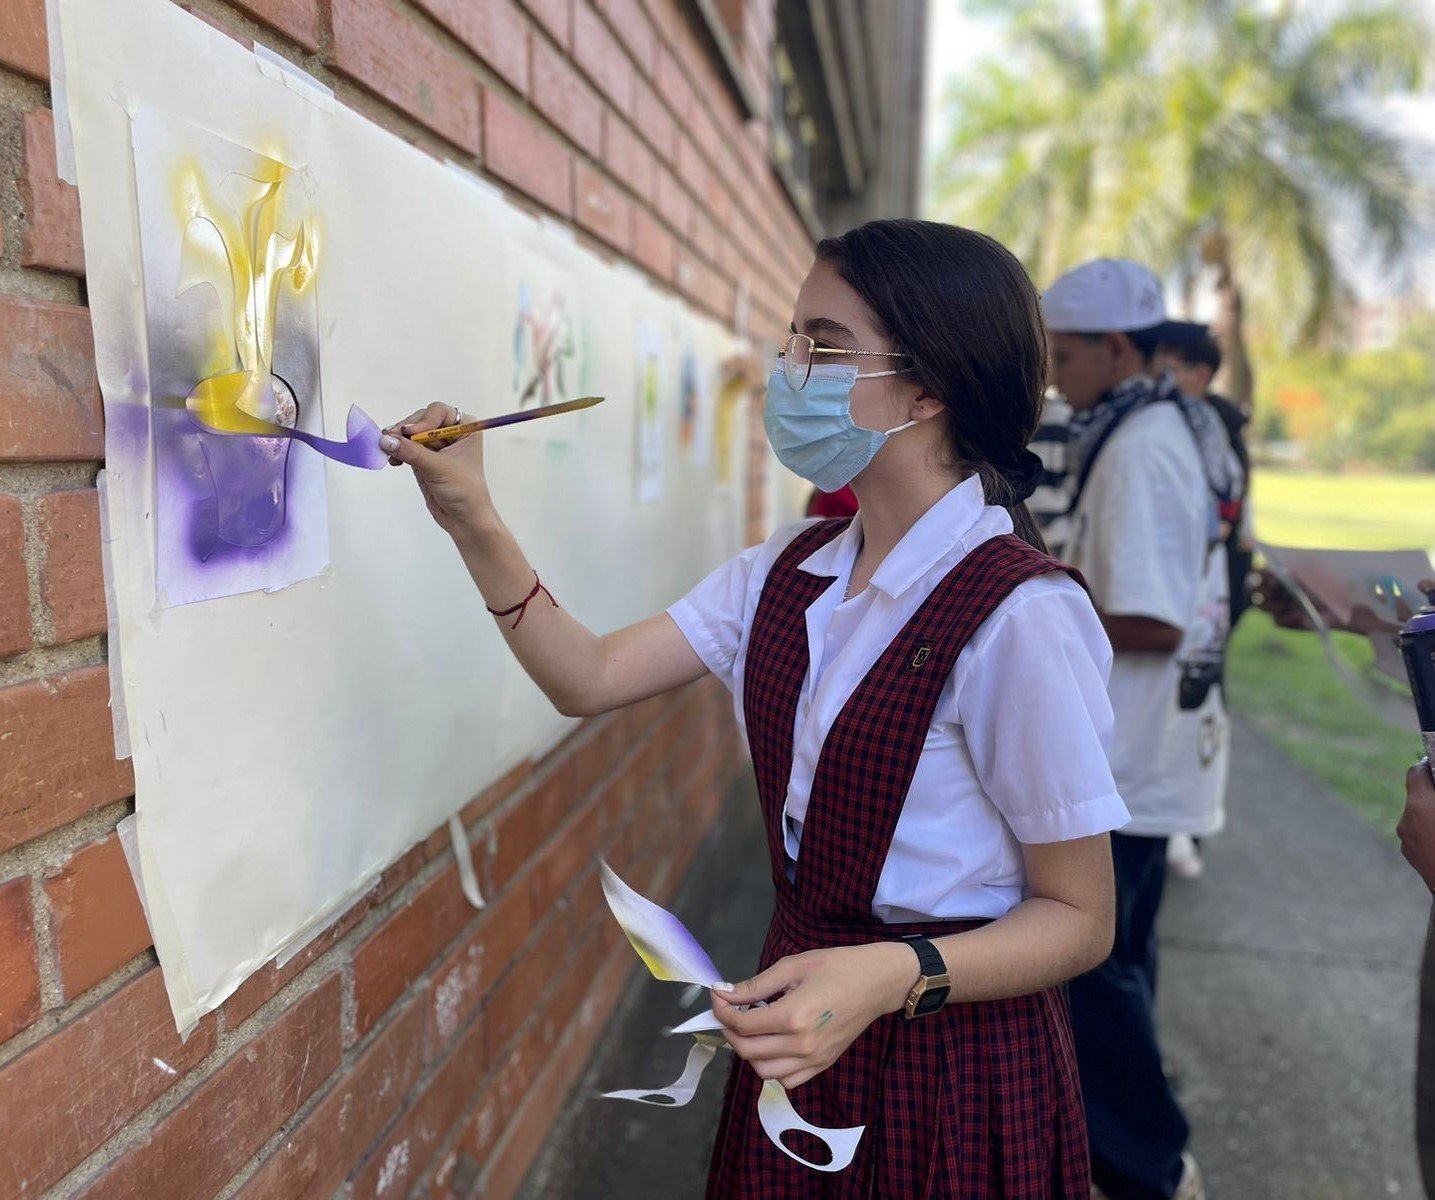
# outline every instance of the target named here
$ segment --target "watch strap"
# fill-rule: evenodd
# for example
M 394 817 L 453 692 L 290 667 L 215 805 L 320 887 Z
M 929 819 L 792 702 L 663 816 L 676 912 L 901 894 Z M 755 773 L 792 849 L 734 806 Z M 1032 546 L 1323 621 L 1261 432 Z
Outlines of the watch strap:
M 917 955 L 922 975 L 930 977 L 946 974 L 946 963 L 935 946 L 925 935 L 904 935 L 901 940 L 910 945 Z

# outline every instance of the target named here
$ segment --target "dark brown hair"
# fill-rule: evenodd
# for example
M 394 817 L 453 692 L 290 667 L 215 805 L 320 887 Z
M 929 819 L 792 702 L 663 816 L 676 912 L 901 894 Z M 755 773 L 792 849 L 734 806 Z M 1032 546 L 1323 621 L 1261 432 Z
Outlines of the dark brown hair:
M 886 219 L 868 223 L 818 244 L 816 254 L 854 288 L 876 315 L 895 350 L 909 356 L 921 386 L 943 404 L 953 465 L 978 473 L 988 501 L 1009 508 L 1017 535 L 1042 551 L 1046 546 L 1021 496 L 1022 480 L 1031 473 L 1027 446 L 1038 427 L 1046 381 L 1047 343 L 1036 289 L 1018 260 L 994 239 L 966 228 L 915 219 Z

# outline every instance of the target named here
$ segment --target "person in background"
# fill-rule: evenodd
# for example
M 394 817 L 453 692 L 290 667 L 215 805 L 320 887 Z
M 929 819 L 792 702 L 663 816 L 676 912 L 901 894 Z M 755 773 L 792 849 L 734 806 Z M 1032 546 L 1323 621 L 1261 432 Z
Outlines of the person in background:
M 1231 498 L 1223 508 L 1223 521 L 1231 527 L 1226 539 L 1232 630 L 1250 603 L 1254 544 L 1249 527 L 1249 492 L 1251 461 L 1244 433 L 1250 419 L 1235 402 L 1211 390 L 1211 382 L 1220 369 L 1223 355 L 1216 340 L 1208 334 L 1194 340 L 1161 346 L 1156 356 L 1156 366 L 1170 373 L 1177 387 L 1186 395 L 1206 401 L 1219 417 L 1226 431 L 1231 449 L 1240 466 L 1240 494 Z
M 1159 347 L 1154 361 L 1158 369 L 1167 371 L 1183 394 L 1206 402 L 1221 420 L 1240 471 L 1240 492 L 1220 505 L 1227 563 L 1231 632 L 1250 603 L 1254 542 L 1250 528 L 1249 506 L 1250 458 L 1243 431 L 1249 420 L 1237 404 L 1211 390 L 1211 382 L 1221 367 L 1222 355 L 1218 342 L 1207 333 Z M 1168 866 L 1178 877 L 1189 880 L 1199 879 L 1205 872 L 1198 839 L 1186 834 L 1173 835 L 1168 844 Z
M 830 493 L 814 488 L 806 507 L 805 516 L 811 518 L 815 517 L 825 519 L 850 518 L 856 515 L 859 506 L 858 497 L 849 485 Z
M 1427 1196 L 1435 1198 L 1435 905 L 1430 917 L 1421 964 L 1418 1018 L 1416 1088 L 1416 1141 L 1422 1179 Z M 1397 827 L 1402 853 L 1419 874 L 1426 887 L 1435 893 L 1435 780 L 1427 759 L 1409 769 L 1406 778 L 1407 804 Z
M 1028 508 L 1041 530 L 1046 531 L 1069 508 L 1070 498 L 1066 488 L 1066 449 L 1072 412 L 1070 405 L 1056 388 L 1052 387 L 1045 393 L 1040 424 L 1028 448 L 1042 460 L 1043 472 L 1036 491 L 1028 502 Z
M 1059 279 L 1043 297 L 1055 382 L 1073 410 L 1066 464 L 1070 505 L 1057 552 L 1083 574 L 1115 652 L 1109 692 L 1116 720 L 1110 762 L 1133 820 L 1111 838 L 1117 885 L 1117 927 L 1114 951 L 1102 965 L 1070 983 L 1073 1027 L 1088 1117 L 1093 1179 L 1109 1200 L 1197 1200 L 1205 1194 L 1198 1166 L 1186 1149 L 1190 1128 L 1162 1067 L 1155 1021 L 1156 919 L 1164 888 L 1167 838 L 1176 833 L 1207 835 L 1220 829 L 1227 762 L 1226 718 L 1218 687 L 1227 623 L 1225 561 L 1219 551 L 1217 498 L 1234 490 L 1236 472 L 1223 431 L 1206 405 L 1182 395 L 1167 375 L 1152 375 L 1156 346 L 1201 329 L 1166 320 L 1161 286 L 1150 270 L 1130 261 L 1105 259 L 1085 264 Z

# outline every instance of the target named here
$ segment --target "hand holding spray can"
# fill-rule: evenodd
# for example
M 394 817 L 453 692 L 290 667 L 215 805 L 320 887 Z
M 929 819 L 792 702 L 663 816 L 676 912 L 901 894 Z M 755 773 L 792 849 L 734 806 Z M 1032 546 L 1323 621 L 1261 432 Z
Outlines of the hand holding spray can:
M 1435 605 L 1426 604 L 1402 629 L 1398 641 L 1406 666 L 1416 707 L 1427 759 L 1435 760 Z M 1431 771 L 1435 775 L 1435 761 L 1431 762 Z

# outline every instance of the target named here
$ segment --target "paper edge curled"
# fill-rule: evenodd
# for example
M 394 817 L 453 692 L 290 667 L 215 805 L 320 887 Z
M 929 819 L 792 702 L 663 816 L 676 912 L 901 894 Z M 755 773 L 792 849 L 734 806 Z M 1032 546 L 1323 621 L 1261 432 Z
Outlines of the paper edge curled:
M 462 892 L 474 909 L 483 910 L 487 905 L 481 893 L 472 859 L 472 847 L 468 840 L 461 819 L 455 814 L 450 816 L 448 825 L 453 845 L 453 851 L 457 864 Z
M 794 1109 L 786 1090 L 778 1080 L 768 1080 L 763 1083 L 758 1102 L 759 1121 L 768 1138 L 789 1158 L 813 1170 L 828 1173 L 841 1171 L 851 1164 L 866 1125 L 846 1128 L 823 1129 L 806 1122 Z M 816 1137 L 827 1145 L 833 1156 L 832 1161 L 826 1164 L 817 1164 L 803 1158 L 787 1147 L 781 1139 L 781 1134 L 793 1130 L 803 1131 Z M 777 1118 L 784 1120 L 786 1124 L 779 1124 Z
M 717 1053 L 714 1047 L 701 1043 L 695 1043 L 690 1049 L 681 1075 L 671 1084 L 664 1087 L 628 1089 L 602 1093 L 602 1098 L 624 1100 L 666 1108 L 684 1107 L 693 1100 L 703 1075 Z M 663 1103 L 646 1098 L 655 1095 L 663 1095 L 671 1097 L 672 1103 Z

